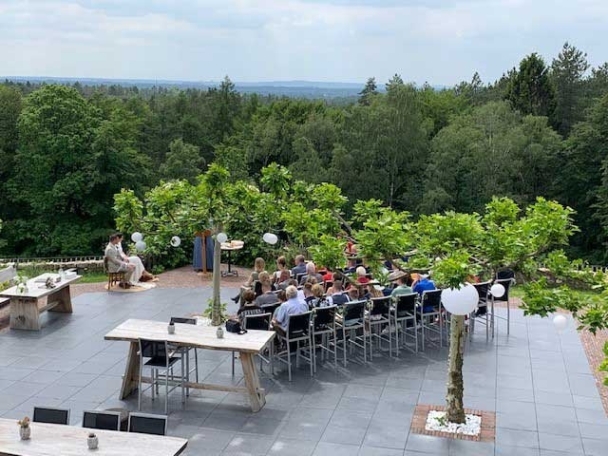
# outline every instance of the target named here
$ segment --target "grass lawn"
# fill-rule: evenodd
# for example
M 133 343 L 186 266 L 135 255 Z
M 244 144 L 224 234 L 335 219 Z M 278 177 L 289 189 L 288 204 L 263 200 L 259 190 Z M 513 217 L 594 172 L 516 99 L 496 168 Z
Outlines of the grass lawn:
M 23 276 L 27 277 L 32 278 L 36 277 L 44 273 L 56 273 L 59 271 L 54 268 L 34 267 L 23 267 L 18 269 L 18 273 Z M 102 271 L 88 271 L 86 270 L 82 272 L 82 279 L 77 283 L 94 283 L 105 282 L 107 279 L 107 274 Z

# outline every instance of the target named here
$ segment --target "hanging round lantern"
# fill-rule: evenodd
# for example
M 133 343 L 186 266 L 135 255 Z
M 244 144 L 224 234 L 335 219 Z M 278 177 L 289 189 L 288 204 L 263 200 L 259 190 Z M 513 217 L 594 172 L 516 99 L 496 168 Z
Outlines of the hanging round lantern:
M 455 315 L 468 315 L 476 309 L 479 300 L 479 296 L 476 288 L 470 284 L 462 284 L 459 288 L 455 289 L 451 288 L 443 290 L 441 296 L 442 303 L 447 311 Z
M 173 247 L 179 247 L 181 243 L 181 239 L 177 236 L 173 236 L 170 241 L 170 245 Z
M 278 241 L 278 237 L 275 234 L 271 233 L 265 233 L 263 236 L 263 241 L 271 245 L 275 245 Z
M 143 240 L 143 235 L 139 232 L 134 232 L 131 236 L 131 240 L 136 243 Z

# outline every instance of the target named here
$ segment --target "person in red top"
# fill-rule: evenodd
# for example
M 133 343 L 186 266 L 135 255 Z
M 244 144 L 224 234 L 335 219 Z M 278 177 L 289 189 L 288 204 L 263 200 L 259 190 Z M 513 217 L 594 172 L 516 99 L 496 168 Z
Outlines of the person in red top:
M 356 281 L 360 284 L 364 285 L 368 284 L 371 280 L 365 275 L 367 274 L 366 269 L 362 266 L 360 266 L 356 268 Z

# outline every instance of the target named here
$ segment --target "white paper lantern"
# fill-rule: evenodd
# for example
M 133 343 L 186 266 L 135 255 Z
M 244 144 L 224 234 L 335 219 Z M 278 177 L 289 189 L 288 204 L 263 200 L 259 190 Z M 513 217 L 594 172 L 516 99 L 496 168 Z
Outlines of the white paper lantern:
M 221 232 L 217 234 L 216 238 L 218 242 L 222 243 L 226 242 L 228 238 L 227 237 L 226 233 L 222 232 Z
M 146 243 L 144 241 L 140 240 L 135 243 L 135 247 L 137 251 L 141 252 L 145 251 L 146 247 Z
M 271 233 L 265 233 L 263 236 L 263 238 L 264 242 L 269 243 L 267 244 L 273 245 L 277 243 L 278 242 L 278 238 L 275 234 Z
M 134 232 L 131 237 L 132 241 L 136 243 L 143 240 L 143 235 L 139 232 Z
M 170 241 L 171 246 L 175 247 L 179 247 L 181 243 L 181 239 L 177 236 L 173 236 Z
M 496 284 L 492 285 L 490 289 L 490 293 L 495 297 L 498 298 L 503 297 L 506 291 L 505 287 L 501 284 Z
M 558 314 L 553 319 L 553 323 L 559 333 L 563 332 L 566 328 L 568 324 L 568 320 L 567 319 L 564 315 Z
M 468 315 L 476 309 L 479 300 L 479 296 L 477 290 L 473 285 L 467 284 L 463 284 L 457 289 L 446 289 L 442 291 L 441 297 L 443 306 L 445 307 L 447 311 L 455 315 Z

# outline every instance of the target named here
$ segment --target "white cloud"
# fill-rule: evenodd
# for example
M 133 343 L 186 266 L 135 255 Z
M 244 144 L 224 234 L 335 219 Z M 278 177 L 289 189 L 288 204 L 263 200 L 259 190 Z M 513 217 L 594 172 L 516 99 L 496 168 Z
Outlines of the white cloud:
M 485 80 L 494 80 L 530 52 L 539 51 L 549 62 L 566 40 L 588 52 L 592 65 L 608 61 L 608 51 L 597 37 L 604 34 L 608 20 L 608 2 L 596 0 L 565 1 L 533 0 L 403 0 L 128 0 L 3 0 L 0 4 L 0 75 L 36 75 L 198 80 L 219 79 L 228 73 L 234 80 L 267 80 L 292 79 L 362 81 L 373 74 L 382 82 L 398 72 L 407 80 L 440 84 L 452 84 L 470 77 L 477 69 Z

